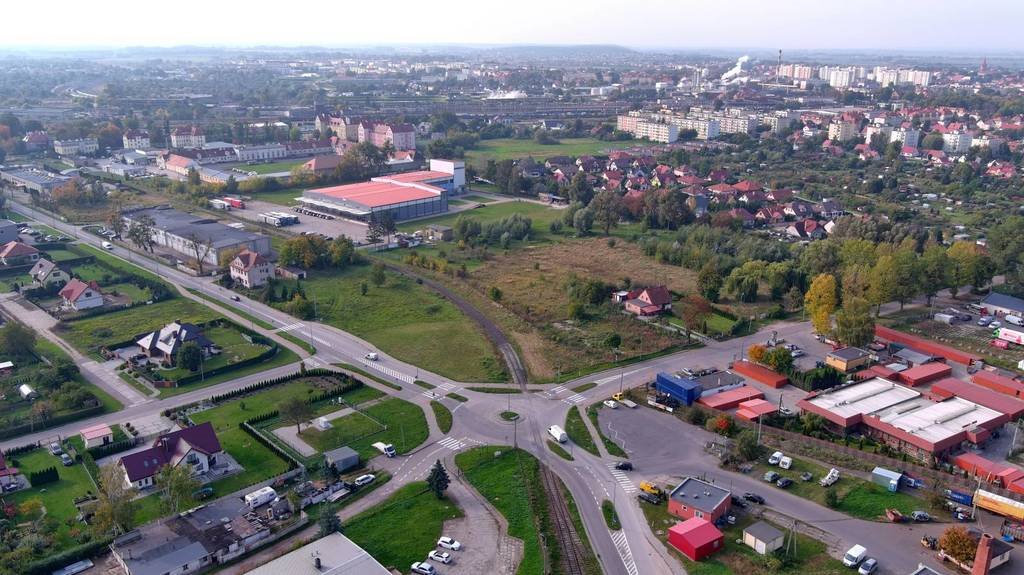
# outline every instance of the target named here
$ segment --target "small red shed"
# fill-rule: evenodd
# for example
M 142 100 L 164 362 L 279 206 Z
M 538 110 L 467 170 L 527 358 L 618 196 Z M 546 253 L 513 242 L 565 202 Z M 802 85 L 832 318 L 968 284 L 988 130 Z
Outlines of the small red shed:
M 701 518 L 694 517 L 683 522 L 678 523 L 668 530 L 668 542 L 693 561 L 700 561 L 723 547 L 724 543 L 724 535 L 713 523 Z

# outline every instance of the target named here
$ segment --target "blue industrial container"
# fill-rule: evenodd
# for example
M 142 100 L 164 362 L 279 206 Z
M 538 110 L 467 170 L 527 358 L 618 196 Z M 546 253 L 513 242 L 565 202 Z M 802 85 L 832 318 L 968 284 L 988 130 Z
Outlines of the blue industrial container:
M 689 407 L 700 397 L 702 389 L 699 383 L 693 380 L 680 377 L 669 373 L 662 372 L 657 374 L 655 383 L 655 387 L 658 392 L 668 395 Z
M 953 490 L 945 490 L 945 494 L 946 498 L 962 505 L 972 505 L 973 501 L 973 495 L 966 493 Z

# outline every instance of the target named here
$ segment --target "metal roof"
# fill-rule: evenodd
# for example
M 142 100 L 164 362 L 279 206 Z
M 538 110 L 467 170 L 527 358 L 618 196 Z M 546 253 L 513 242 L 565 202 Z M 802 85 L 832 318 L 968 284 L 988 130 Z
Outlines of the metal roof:
M 670 497 L 674 500 L 691 508 L 710 513 L 730 497 L 730 492 L 707 482 L 689 476 L 683 481 L 671 492 Z
M 982 301 L 982 305 L 989 305 L 1002 308 L 1010 309 L 1019 312 L 1024 313 L 1024 300 L 1004 294 L 996 292 L 992 292 L 985 297 Z
M 783 532 L 768 523 L 764 521 L 760 521 L 747 527 L 743 530 L 744 534 L 749 534 L 759 541 L 769 542 L 784 536 Z
M 336 532 L 304 546 L 246 573 L 248 575 L 390 575 L 390 572 L 364 550 L 342 534 Z M 315 558 L 321 560 L 321 570 L 315 567 Z
M 806 400 L 811 404 L 845 418 L 866 413 L 872 413 L 920 396 L 919 392 L 913 390 L 882 378 L 873 378 L 856 384 L 837 388 L 822 393 Z

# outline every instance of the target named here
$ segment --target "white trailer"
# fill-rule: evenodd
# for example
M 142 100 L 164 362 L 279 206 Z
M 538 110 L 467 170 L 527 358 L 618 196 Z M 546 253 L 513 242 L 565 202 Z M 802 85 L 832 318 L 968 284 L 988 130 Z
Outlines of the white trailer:
M 381 442 L 376 442 L 372 444 L 372 448 L 373 447 L 389 458 L 394 457 L 396 454 L 395 450 L 392 444 L 385 443 Z
M 244 496 L 244 500 L 247 506 L 251 509 L 255 509 L 263 505 L 273 501 L 278 497 L 276 492 L 272 487 L 266 486 Z
M 559 425 L 553 425 L 548 428 L 548 432 L 554 440 L 560 443 L 565 443 L 568 439 L 568 435 Z

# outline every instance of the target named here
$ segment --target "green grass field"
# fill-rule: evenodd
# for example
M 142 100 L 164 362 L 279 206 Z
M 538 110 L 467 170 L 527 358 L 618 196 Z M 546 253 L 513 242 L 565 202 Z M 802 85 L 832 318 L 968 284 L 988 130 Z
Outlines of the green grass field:
M 150 300 L 151 295 L 149 290 L 140 288 L 133 284 L 127 283 L 120 283 L 109 285 L 102 285 L 101 288 L 106 294 L 115 294 L 127 297 L 133 302 L 144 302 Z
M 81 256 L 74 252 L 64 249 L 47 249 L 46 253 L 54 263 L 58 263 L 79 258 Z
M 203 370 L 209 370 L 216 369 L 250 359 L 267 350 L 269 346 L 249 343 L 238 330 L 228 326 L 221 326 L 207 329 L 204 335 L 222 349 L 222 353 L 212 357 L 203 362 Z M 165 379 L 174 380 L 197 373 L 179 367 L 168 370 L 163 370 L 159 372 Z
M 385 285 L 377 288 L 371 280 L 371 266 L 354 266 L 339 272 L 314 272 L 303 284 L 308 299 L 316 301 L 319 314 L 327 323 L 363 338 L 400 360 L 459 381 L 503 381 L 505 376 L 494 350 L 475 323 L 464 315 L 451 303 L 432 291 L 408 278 L 388 272 Z M 360 286 L 364 282 L 369 288 L 366 296 L 361 295 Z
M 562 138 L 559 144 L 547 145 L 539 144 L 535 141 L 506 138 L 502 139 L 481 140 L 477 148 L 466 152 L 466 162 L 476 166 L 484 166 L 487 160 L 499 161 L 509 159 L 519 159 L 529 156 L 541 162 L 547 158 L 560 155 L 575 157 L 582 155 L 602 155 L 614 150 L 623 149 L 631 146 L 649 144 L 640 140 L 607 142 L 591 138 Z
M 68 467 L 63 466 L 58 458 L 52 455 L 44 447 L 8 459 L 9 464 L 18 467 L 20 471 L 26 475 L 52 467 L 56 468 L 60 477 L 59 481 L 4 496 L 7 501 L 19 505 L 31 499 L 40 499 L 46 510 L 46 514 L 58 520 L 56 531 L 52 533 L 56 549 L 74 546 L 76 542 L 72 534 L 73 530 L 83 530 L 85 526 L 73 520 L 78 512 L 73 503 L 75 498 L 95 489 L 84 466 L 80 462 Z M 15 523 L 19 523 L 30 518 L 18 515 L 15 519 Z
M 392 443 L 399 454 L 407 453 L 424 442 L 429 434 L 427 421 L 422 409 L 416 405 L 397 398 L 390 398 L 368 407 L 358 413 L 353 413 L 331 421 L 333 427 L 325 432 L 312 427 L 303 429 L 300 435 L 310 445 L 321 452 L 346 445 L 357 451 L 364 461 L 381 454 L 371 445 L 376 442 Z
M 431 401 L 430 404 L 439 428 L 441 432 L 448 433 L 452 427 L 453 419 L 451 411 L 443 404 L 437 401 Z
M 218 318 L 217 313 L 201 304 L 187 299 L 175 298 L 150 305 L 140 306 L 127 310 L 102 315 L 68 323 L 61 333 L 62 337 L 84 354 L 97 355 L 100 348 L 109 344 L 123 342 L 151 330 L 156 330 L 175 320 L 180 320 L 193 323 L 202 323 Z
M 599 451 L 595 442 L 589 430 L 586 426 L 578 406 L 574 406 L 567 412 L 565 423 L 565 431 L 571 441 L 579 447 L 595 456 L 599 456 Z
M 489 204 L 483 207 L 445 215 L 398 224 L 399 231 L 410 232 L 423 229 L 430 225 L 453 226 L 456 220 L 461 216 L 474 219 L 483 224 L 498 220 L 516 213 L 530 218 L 532 222 L 532 239 L 539 238 L 549 233 L 549 226 L 552 220 L 561 218 L 564 212 L 558 209 L 548 207 L 534 202 L 511 201 Z
M 238 166 L 239 169 L 246 171 L 251 171 L 261 175 L 282 172 L 288 172 L 293 168 L 304 163 L 303 161 L 285 161 L 281 162 L 277 162 Z
M 506 447 L 482 446 L 455 455 L 455 461 L 473 487 L 495 507 L 508 520 L 508 535 L 521 539 L 524 543 L 523 557 L 517 570 L 517 575 L 541 575 L 544 571 L 544 552 L 537 527 L 538 515 L 546 513 L 546 497 L 540 483 L 538 462 L 534 457 L 525 452 Z M 496 457 L 496 451 L 501 451 L 501 455 Z
M 426 482 L 418 481 L 404 486 L 380 504 L 360 514 L 343 524 L 343 531 L 345 535 L 368 552 L 386 567 L 406 572 L 412 563 L 425 560 L 428 552 L 436 547 L 437 539 L 441 536 L 444 521 L 463 517 L 463 512 L 449 499 L 437 499 L 427 487 Z
M 285 206 L 292 206 L 297 204 L 294 198 L 301 196 L 303 188 L 287 188 L 270 192 L 263 192 L 255 194 L 252 197 L 256 200 L 269 202 Z

